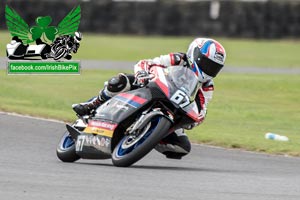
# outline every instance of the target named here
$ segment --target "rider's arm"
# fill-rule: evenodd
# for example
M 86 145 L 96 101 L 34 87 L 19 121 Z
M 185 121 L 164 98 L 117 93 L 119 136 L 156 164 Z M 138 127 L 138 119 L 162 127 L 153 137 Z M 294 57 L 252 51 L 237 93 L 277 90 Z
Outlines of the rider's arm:
M 160 66 L 165 68 L 171 66 L 179 65 L 183 65 L 186 55 L 183 53 L 169 53 L 171 54 L 163 55 L 159 56 L 152 59 L 147 59 L 139 61 L 134 67 L 134 70 L 135 74 L 139 71 L 145 70 L 143 71 L 149 72 L 150 68 L 153 66 Z
M 68 36 L 67 35 L 63 35 L 58 37 L 57 37 L 54 42 L 55 43 L 63 43 L 67 41 L 68 40 Z
M 210 80 L 210 81 L 203 83 L 201 88 L 199 90 L 196 98 L 196 102 L 198 107 L 199 112 L 200 110 L 199 117 L 200 119 L 198 123 L 196 124 L 198 125 L 202 123 L 206 116 L 208 103 L 211 101 L 213 94 L 214 89 L 214 85 L 213 80 Z
M 78 49 L 79 49 L 80 45 L 79 43 L 76 43 L 74 44 L 73 53 L 77 53 Z

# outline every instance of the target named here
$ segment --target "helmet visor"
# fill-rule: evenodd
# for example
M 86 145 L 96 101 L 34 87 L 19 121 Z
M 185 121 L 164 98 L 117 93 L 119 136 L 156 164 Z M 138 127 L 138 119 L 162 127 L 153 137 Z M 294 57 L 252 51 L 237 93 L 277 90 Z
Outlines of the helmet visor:
M 219 72 L 222 69 L 223 65 L 217 63 L 211 60 L 199 52 L 200 55 L 199 56 L 200 60 L 197 59 L 196 62 L 201 71 L 202 71 L 206 74 L 212 77 L 216 77 L 216 76 Z
M 75 42 L 80 43 L 81 40 L 82 39 L 75 36 L 74 39 Z

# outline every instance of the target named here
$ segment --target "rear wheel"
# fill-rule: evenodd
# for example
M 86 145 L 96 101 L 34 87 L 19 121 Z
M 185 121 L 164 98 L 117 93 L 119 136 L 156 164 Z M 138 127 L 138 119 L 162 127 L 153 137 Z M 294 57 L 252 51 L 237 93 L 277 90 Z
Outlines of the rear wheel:
M 74 141 L 71 137 L 68 131 L 66 131 L 63 136 L 59 144 L 58 145 L 56 150 L 57 156 L 61 161 L 66 162 L 73 162 L 77 161 L 80 157 L 76 154 L 75 146 L 75 142 Z
M 112 161 L 115 166 L 122 167 L 128 167 L 142 158 L 152 150 L 158 143 L 167 133 L 171 125 L 171 121 L 160 115 L 152 118 L 138 134 L 130 135 L 125 135 L 116 146 L 113 151 L 112 156 Z

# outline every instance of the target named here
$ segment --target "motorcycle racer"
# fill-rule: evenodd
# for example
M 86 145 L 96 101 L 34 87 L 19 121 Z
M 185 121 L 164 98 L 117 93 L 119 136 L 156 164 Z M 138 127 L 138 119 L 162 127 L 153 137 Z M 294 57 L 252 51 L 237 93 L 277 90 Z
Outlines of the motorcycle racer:
M 44 42 L 39 38 L 35 40 L 36 44 L 37 45 L 34 45 L 24 44 L 22 40 L 17 36 L 14 36 L 9 44 L 7 44 L 6 49 L 7 57 L 10 59 L 24 59 L 28 57 L 32 57 L 41 56 L 42 59 L 53 58 L 50 53 L 51 51 L 51 47 L 54 45 L 59 43 L 63 45 L 67 45 L 70 49 L 70 52 L 64 57 L 68 60 L 72 58 L 71 52 L 76 53 L 78 50 L 80 46 L 80 42 L 82 38 L 82 33 L 78 32 L 75 32 L 74 35 L 64 35 L 57 37 L 53 43 L 49 45 L 48 43 Z
M 187 53 L 171 53 L 167 55 L 162 55 L 153 59 L 147 59 L 139 61 L 134 67 L 134 75 L 121 73 L 117 76 L 112 78 L 105 84 L 104 89 L 100 90 L 99 95 L 87 102 L 73 105 L 72 107 L 77 114 L 82 116 L 90 113 L 110 98 L 120 93 L 138 88 L 135 83 L 139 85 L 146 85 L 151 78 L 153 77 L 150 71 L 153 66 L 165 68 L 180 66 L 190 68 L 195 74 L 201 84 L 201 86 L 197 93 L 195 100 L 199 111 L 198 118 L 193 125 L 187 125 L 176 130 L 163 139 L 155 148 L 159 152 L 164 154 L 167 158 L 180 159 L 191 151 L 191 145 L 187 136 L 184 132 L 184 129 L 190 129 L 202 123 L 205 118 L 207 111 L 207 106 L 213 95 L 214 87 L 213 78 L 217 76 L 217 75 L 224 65 L 226 57 L 226 53 L 224 48 L 218 41 L 208 38 L 196 38 L 188 47 Z
M 70 53 L 64 57 L 69 60 L 72 58 L 71 51 L 74 53 L 76 53 L 80 46 L 80 42 L 82 39 L 82 33 L 77 31 L 77 32 L 74 33 L 74 37 L 73 35 L 63 35 L 59 37 L 57 37 L 53 43 L 54 44 L 55 44 L 59 43 L 68 45 L 71 49 Z

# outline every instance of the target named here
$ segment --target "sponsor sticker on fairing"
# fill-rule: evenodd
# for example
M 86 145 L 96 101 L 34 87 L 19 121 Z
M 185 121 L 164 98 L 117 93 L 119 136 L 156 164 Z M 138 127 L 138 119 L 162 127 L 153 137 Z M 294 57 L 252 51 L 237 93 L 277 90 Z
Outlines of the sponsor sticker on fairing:
M 84 146 L 91 146 L 99 149 L 100 148 L 108 148 L 110 144 L 110 139 L 105 137 L 100 136 L 88 135 L 79 135 L 76 144 L 76 151 L 82 151 Z
M 93 121 L 95 120 L 89 122 L 89 126 L 93 127 L 102 128 L 109 130 L 114 130 L 116 128 L 117 124 L 113 124 L 108 122 L 100 121 Z

